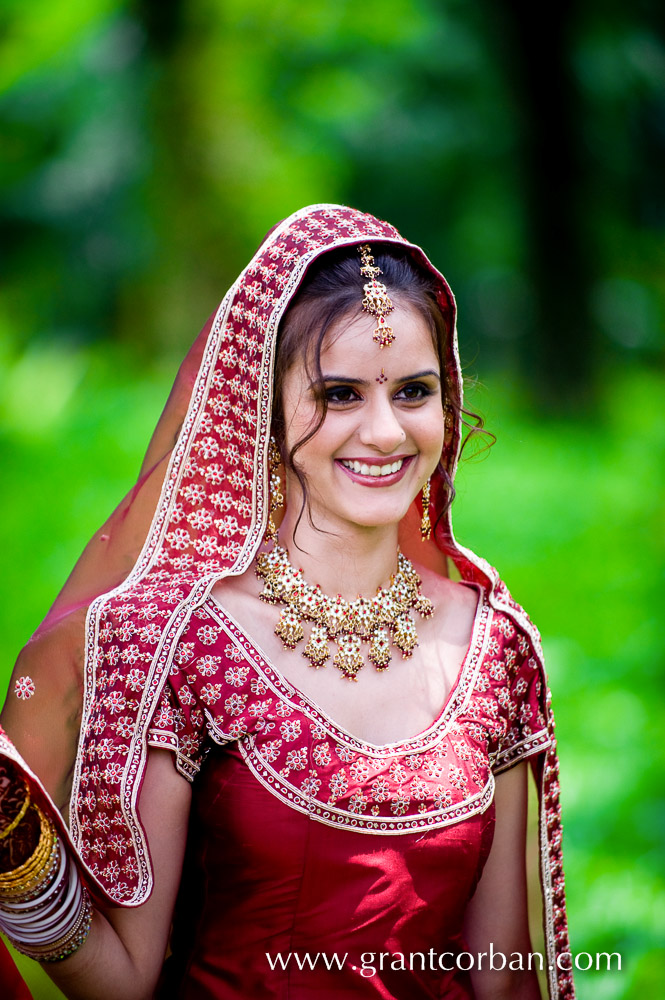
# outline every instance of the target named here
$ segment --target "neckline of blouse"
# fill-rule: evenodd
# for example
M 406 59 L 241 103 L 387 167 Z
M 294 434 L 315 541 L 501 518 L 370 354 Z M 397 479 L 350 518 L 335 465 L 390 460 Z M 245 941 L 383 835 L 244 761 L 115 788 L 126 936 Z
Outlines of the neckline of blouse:
M 211 593 L 206 600 L 216 614 L 229 622 L 244 640 L 243 647 L 244 653 L 249 656 L 258 672 L 275 691 L 291 702 L 297 701 L 301 706 L 306 705 L 310 712 L 319 719 L 326 728 L 334 731 L 338 738 L 366 752 L 373 753 L 397 750 L 414 743 L 421 743 L 433 735 L 450 720 L 457 715 L 467 702 L 474 688 L 476 673 L 484 657 L 484 650 L 488 636 L 492 610 L 484 587 L 479 583 L 463 581 L 463 585 L 476 589 L 478 596 L 469 642 L 456 676 L 437 715 L 426 728 L 411 736 L 381 744 L 376 744 L 356 736 L 331 717 L 329 713 L 312 698 L 284 676 L 265 652 L 234 617 Z

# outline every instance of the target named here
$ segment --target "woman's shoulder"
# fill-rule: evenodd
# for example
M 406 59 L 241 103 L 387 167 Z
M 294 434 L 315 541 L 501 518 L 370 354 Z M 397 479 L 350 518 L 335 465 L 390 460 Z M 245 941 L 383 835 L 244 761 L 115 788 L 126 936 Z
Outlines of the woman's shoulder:
M 236 612 L 247 606 L 255 609 L 260 589 L 254 568 L 251 564 L 242 574 L 224 577 L 216 582 L 211 593 L 212 600 L 222 608 L 228 610 L 231 615 L 237 617 Z
M 496 574 L 486 583 L 451 579 L 429 568 L 414 564 L 421 578 L 423 592 L 433 603 L 437 611 L 436 617 L 439 621 L 439 627 L 460 638 L 466 635 L 471 639 L 483 637 L 484 660 L 496 659 L 498 653 L 506 657 L 510 666 L 527 662 L 542 669 L 543 661 L 540 633 L 523 607 L 515 601 L 503 581 Z

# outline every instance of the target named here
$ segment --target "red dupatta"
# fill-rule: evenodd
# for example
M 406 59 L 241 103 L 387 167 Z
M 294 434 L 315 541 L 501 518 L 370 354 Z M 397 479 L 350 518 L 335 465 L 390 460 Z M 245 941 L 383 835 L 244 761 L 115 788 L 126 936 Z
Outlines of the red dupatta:
M 19 659 L 13 682 L 28 676 L 36 691 L 32 698 L 10 695 L 3 719 L 26 761 L 35 760 L 45 787 L 60 806 L 66 796 L 67 759 L 75 755 L 69 802 L 69 830 L 59 825 L 76 850 L 85 876 L 100 897 L 116 905 L 139 906 L 152 890 L 152 871 L 137 804 L 148 752 L 147 732 L 181 636 L 192 614 L 223 575 L 242 573 L 251 563 L 263 539 L 268 517 L 267 453 L 272 413 L 274 349 L 279 323 L 311 262 L 329 249 L 379 241 L 403 246 L 438 280 L 438 301 L 450 332 L 445 363 L 461 403 L 462 383 L 455 328 L 455 302 L 447 283 L 418 247 L 408 244 L 391 225 L 341 205 L 315 205 L 295 213 L 273 229 L 232 287 L 188 354 L 152 440 L 137 486 L 92 540 L 44 624 Z M 568 951 L 561 850 L 558 770 L 549 697 L 545 706 L 551 747 L 533 760 L 540 799 L 540 851 L 550 998 L 573 998 L 572 978 L 558 967 L 557 956 Z M 455 542 L 449 511 L 439 520 L 431 544 L 431 561 L 452 560 L 463 580 L 481 583 L 493 608 L 506 612 L 529 637 L 541 665 L 542 655 L 538 633 L 487 562 Z M 441 460 L 452 479 L 457 465 L 462 428 L 458 421 Z M 445 507 L 446 487 L 440 472 L 432 479 L 432 507 L 436 515 Z M 34 745 L 50 733 L 57 747 L 50 764 L 43 761 Z M 4 737 L 0 749 L 17 761 L 21 758 Z

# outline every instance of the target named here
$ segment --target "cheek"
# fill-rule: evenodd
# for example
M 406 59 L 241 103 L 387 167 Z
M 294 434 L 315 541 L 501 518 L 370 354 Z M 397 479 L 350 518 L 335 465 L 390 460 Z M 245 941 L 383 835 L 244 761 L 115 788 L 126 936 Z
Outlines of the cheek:
M 286 446 L 289 451 L 303 439 L 307 439 L 297 451 L 294 457 L 295 462 L 305 475 L 315 475 L 315 467 L 328 460 L 335 447 L 336 439 L 334 429 L 327 415 L 320 427 L 321 414 L 319 409 L 313 402 L 300 400 L 298 407 L 292 411 L 290 421 L 286 426 Z M 318 428 L 313 436 L 309 437 L 313 429 Z
M 330 422 L 327 416 L 323 423 L 316 432 L 297 452 L 295 457 L 299 465 L 306 469 L 307 465 L 313 469 L 316 464 L 330 461 L 331 457 L 340 443 L 340 436 L 334 422 Z M 314 426 L 316 427 L 321 417 L 317 410 L 301 413 L 301 419 L 294 420 L 290 433 L 287 433 L 287 442 L 290 438 L 291 446 L 309 434 Z
M 418 425 L 413 432 L 417 435 L 421 449 L 441 454 L 445 439 L 445 416 L 438 399 L 434 405 L 421 415 L 421 419 L 417 423 Z

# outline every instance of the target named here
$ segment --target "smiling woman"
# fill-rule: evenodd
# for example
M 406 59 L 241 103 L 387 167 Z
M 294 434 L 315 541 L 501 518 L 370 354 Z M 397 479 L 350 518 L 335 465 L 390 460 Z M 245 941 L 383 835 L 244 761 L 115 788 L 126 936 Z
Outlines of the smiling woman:
M 393 535 L 412 502 L 438 465 L 444 441 L 444 420 L 438 359 L 426 321 L 410 305 L 397 306 L 393 321 L 398 345 L 378 370 L 377 348 L 372 339 L 373 320 L 364 316 L 339 319 L 328 332 L 320 357 L 321 379 L 312 385 L 303 359 L 289 370 L 284 381 L 283 400 L 286 427 L 283 446 L 287 454 L 296 451 L 298 467 L 309 486 L 309 510 L 316 527 L 348 534 L 356 526 L 364 526 L 374 545 L 392 523 Z M 302 501 L 298 480 L 287 473 L 287 492 L 292 492 L 299 511 Z M 326 418 L 313 436 L 308 436 L 318 419 L 322 393 L 326 401 Z M 289 518 L 285 530 L 293 531 Z M 373 590 L 387 577 L 375 582 Z M 367 488 L 379 491 L 368 495 Z
M 572 998 L 572 981 L 557 957 L 567 951 L 555 746 L 538 634 L 491 567 L 455 542 L 449 513 L 462 433 L 462 385 L 456 346 L 454 299 L 441 274 L 388 224 L 340 205 L 304 208 L 272 230 L 188 355 L 149 448 L 140 482 L 87 548 L 45 624 L 21 656 L 5 710 L 0 835 L 0 925 L 19 948 L 43 963 L 69 997 L 168 997 L 232 1000 L 249 997 L 534 998 L 541 994 L 530 956 L 524 869 L 526 762 L 531 761 L 539 789 L 547 978 L 551 998 Z M 388 963 L 366 977 L 363 954 L 444 955 L 446 961 Z M 488 970 L 472 958 L 491 951 L 520 958 Z

